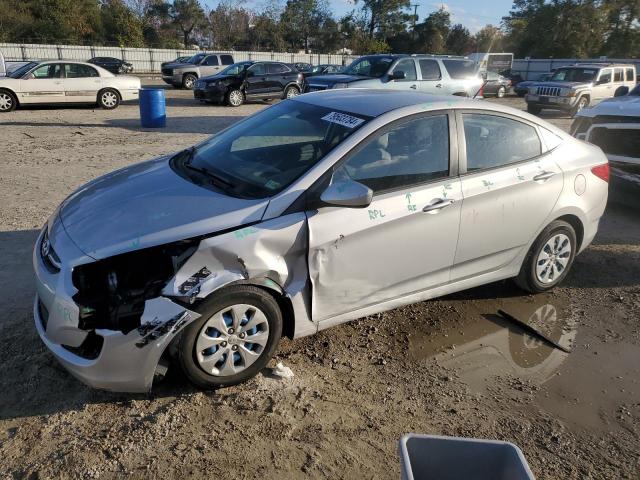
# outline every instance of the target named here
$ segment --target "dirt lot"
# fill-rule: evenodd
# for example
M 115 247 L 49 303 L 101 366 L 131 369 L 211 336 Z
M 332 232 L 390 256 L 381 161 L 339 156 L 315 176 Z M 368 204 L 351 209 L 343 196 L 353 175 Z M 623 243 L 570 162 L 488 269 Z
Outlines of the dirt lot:
M 595 243 L 579 257 L 566 283 L 549 295 L 527 296 L 506 282 L 407 307 L 334 328 L 310 338 L 282 342 L 277 358 L 292 369 L 296 377 L 283 382 L 264 374 L 246 384 L 214 393 L 198 393 L 174 371 L 148 395 L 120 395 L 90 390 L 68 375 L 42 345 L 34 329 L 31 311 L 34 289 L 29 256 L 38 230 L 60 202 L 79 185 L 110 170 L 186 147 L 242 117 L 265 107 L 260 103 L 236 109 L 198 105 L 188 92 L 168 91 L 168 127 L 154 132 L 138 127 L 138 105 L 125 105 L 113 112 L 81 108 L 23 110 L 0 116 L 0 136 L 3 152 L 0 173 L 0 287 L 4 293 L 0 300 L 0 478 L 114 478 L 122 476 L 172 478 L 223 476 L 227 478 L 399 478 L 398 439 L 405 432 L 417 432 L 512 440 L 521 447 L 539 479 L 638 478 L 640 470 L 640 331 L 640 215 L 619 207 L 609 207 Z M 573 348 L 571 354 L 552 347 L 496 315 L 499 308 L 530 322 L 559 344 Z M 552 121 L 566 129 L 571 122 L 567 118 L 549 116 Z M 521 99 L 505 99 L 507 103 L 523 108 Z

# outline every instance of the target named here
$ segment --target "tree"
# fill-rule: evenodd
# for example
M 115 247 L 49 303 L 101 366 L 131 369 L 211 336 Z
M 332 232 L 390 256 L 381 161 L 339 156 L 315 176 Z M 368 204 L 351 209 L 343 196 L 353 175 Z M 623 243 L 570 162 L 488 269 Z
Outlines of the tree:
M 142 27 L 142 23 L 132 10 L 124 4 L 123 0 L 103 0 L 101 7 L 101 15 L 105 38 L 108 42 L 115 41 L 119 46 L 138 47 L 143 47 L 145 42 Z
M 363 4 L 363 9 L 367 16 L 367 23 L 366 27 L 369 37 L 373 38 L 375 33 L 378 32 L 383 40 L 386 40 L 397 28 L 398 23 L 404 24 L 411 16 L 402 12 L 410 6 L 410 0 L 360 0 Z
M 461 24 L 455 24 L 449 31 L 446 40 L 446 52 L 450 54 L 463 55 L 469 53 L 472 48 L 473 41 L 468 29 Z
M 309 54 L 311 38 L 319 36 L 321 27 L 326 20 L 330 18 L 328 11 L 328 5 L 325 0 L 287 0 L 285 8 L 280 19 L 285 39 L 289 42 L 292 50 L 297 51 L 300 47 L 304 48 L 305 52 Z
M 225 49 L 232 49 L 240 45 L 244 45 L 248 37 L 249 31 L 254 15 L 251 11 L 245 8 L 242 1 L 235 4 L 230 0 L 222 0 L 215 9 L 209 13 L 209 22 L 213 38 L 213 44 L 216 48 Z
M 168 11 L 174 24 L 178 27 L 182 34 L 184 47 L 189 48 L 190 42 L 192 35 L 196 29 L 207 25 L 207 19 L 204 11 L 198 0 L 175 0 Z
M 504 43 L 504 33 L 501 29 L 490 24 L 488 24 L 477 32 L 474 37 L 475 49 L 479 52 L 500 52 L 504 51 L 503 45 Z
M 415 49 L 423 50 L 423 53 L 439 54 L 446 53 L 446 42 L 451 25 L 450 16 L 449 12 L 442 7 L 438 10 L 433 12 L 427 17 L 423 23 L 416 25 L 417 44 Z

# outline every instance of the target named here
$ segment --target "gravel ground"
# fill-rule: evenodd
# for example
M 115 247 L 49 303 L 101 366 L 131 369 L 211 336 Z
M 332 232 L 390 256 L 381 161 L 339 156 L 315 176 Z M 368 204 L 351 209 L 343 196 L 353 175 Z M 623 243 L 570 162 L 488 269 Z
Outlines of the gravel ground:
M 290 380 L 277 380 L 266 373 L 243 385 L 211 393 L 196 392 L 175 370 L 148 395 L 119 395 L 88 389 L 65 372 L 43 346 L 32 325 L 31 305 L 34 293 L 30 256 L 37 231 L 56 207 L 74 188 L 99 175 L 129 164 L 179 150 L 264 107 L 260 102 L 236 109 L 199 105 L 192 100 L 190 92 L 168 90 L 168 128 L 156 131 L 139 128 L 137 104 L 124 105 L 113 112 L 76 107 L 21 110 L 0 116 L 0 131 L 4 152 L 0 174 L 0 287 L 5 293 L 0 300 L 0 478 L 115 478 L 124 476 L 170 478 L 224 476 L 230 478 L 399 478 L 397 442 L 402 433 L 415 432 L 499 439 L 515 442 L 521 447 L 538 479 L 631 478 L 639 477 L 640 355 L 638 316 L 640 309 L 640 226 L 638 213 L 610 205 L 595 243 L 576 260 L 574 269 L 562 287 L 547 295 L 525 296 L 507 281 L 359 320 L 298 341 L 282 341 L 277 357 L 296 374 Z M 495 315 L 499 307 L 537 327 L 555 342 L 572 349 L 566 354 Z M 549 119 L 566 130 L 571 119 L 550 115 Z M 522 109 L 524 101 L 510 97 L 501 101 Z

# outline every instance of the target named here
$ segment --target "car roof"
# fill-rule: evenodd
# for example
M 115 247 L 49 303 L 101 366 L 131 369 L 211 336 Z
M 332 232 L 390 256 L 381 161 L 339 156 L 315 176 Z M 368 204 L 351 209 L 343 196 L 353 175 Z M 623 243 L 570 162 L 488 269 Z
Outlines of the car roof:
M 349 88 L 347 89 L 329 90 L 309 93 L 295 97 L 294 100 L 328 108 L 345 111 L 366 116 L 376 117 L 393 110 L 422 103 L 434 103 L 446 101 L 461 106 L 467 103 L 475 103 L 475 101 L 452 95 L 446 96 L 433 95 L 411 91 L 383 90 L 377 89 Z

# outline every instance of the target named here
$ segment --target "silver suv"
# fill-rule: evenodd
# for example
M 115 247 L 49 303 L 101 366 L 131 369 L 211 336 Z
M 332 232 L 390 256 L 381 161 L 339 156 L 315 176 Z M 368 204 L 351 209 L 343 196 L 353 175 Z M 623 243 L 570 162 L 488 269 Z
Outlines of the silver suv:
M 338 88 L 364 88 L 405 90 L 409 89 L 432 94 L 448 94 L 473 97 L 480 89 L 483 83 L 475 62 L 464 57 L 439 56 L 431 55 L 402 55 L 380 54 L 363 56 L 357 59 L 346 68 L 343 73 L 338 74 L 314 76 L 310 78 L 306 88 L 307 92 Z
M 229 54 L 207 53 L 199 53 L 194 55 L 184 63 L 171 63 L 163 66 L 161 70 L 163 79 L 166 83 L 178 88 L 193 89 L 195 82 L 200 78 L 207 76 L 214 75 L 227 66 L 235 63 L 233 56 Z
M 614 97 L 617 90 L 621 87 L 634 88 L 636 81 L 636 70 L 634 65 L 626 64 L 578 64 L 559 68 L 553 74 L 550 79 L 544 82 L 536 82 L 529 87 L 526 97 L 528 113 L 538 114 L 544 108 L 566 111 L 573 117 L 586 106 L 596 104 L 605 99 Z

